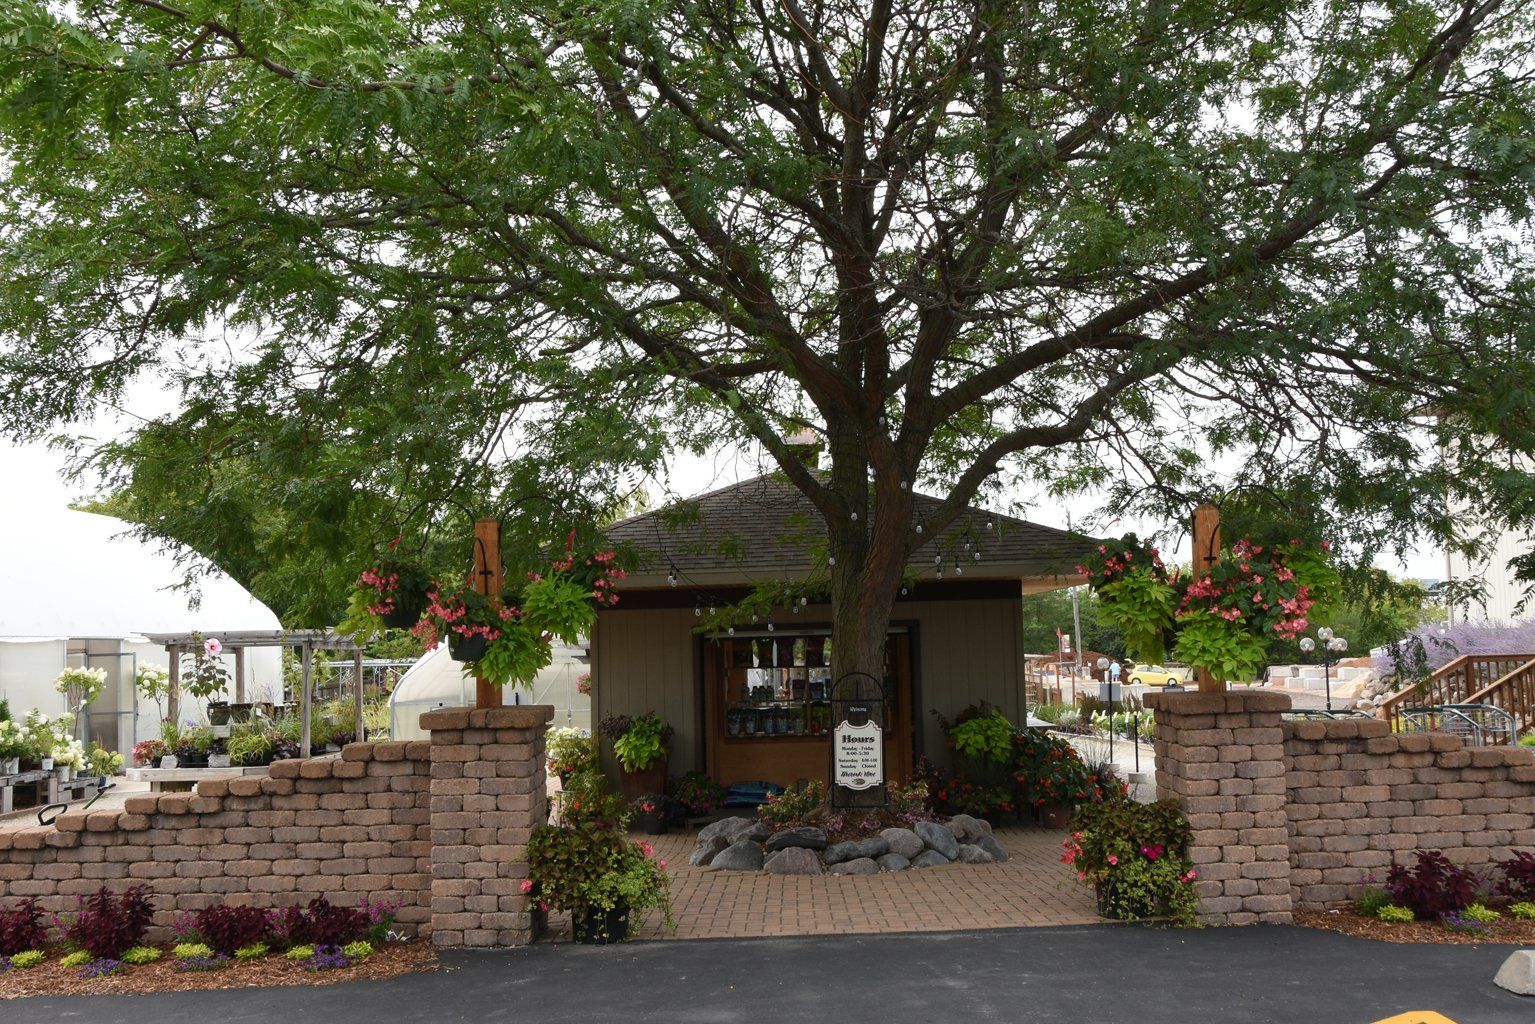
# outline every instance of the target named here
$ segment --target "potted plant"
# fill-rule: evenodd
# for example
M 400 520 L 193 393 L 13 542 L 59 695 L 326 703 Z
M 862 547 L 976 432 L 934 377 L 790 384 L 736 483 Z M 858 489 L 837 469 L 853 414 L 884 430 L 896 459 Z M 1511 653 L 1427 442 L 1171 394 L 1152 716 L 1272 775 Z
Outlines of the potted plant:
M 58 693 L 65 695 L 70 710 L 77 712 L 98 698 L 105 686 L 107 674 L 104 668 L 69 667 L 63 670 L 55 679 L 54 687 Z
M 546 731 L 546 755 L 549 772 L 565 783 L 575 774 L 595 767 L 597 763 L 596 741 L 583 730 L 575 727 L 553 727 Z
M 1018 731 L 999 709 L 984 701 L 965 709 L 951 722 L 939 716 L 940 723 L 945 729 L 953 754 L 955 770 L 977 785 L 989 787 L 1003 786 L 1007 782 L 1013 749 L 1013 738 Z
M 165 747 L 165 751 L 158 766 L 163 769 L 174 769 L 180 767 L 180 763 L 178 753 L 182 745 L 182 730 L 172 721 L 164 721 L 161 725 L 161 741 Z
M 1198 875 L 1185 858 L 1191 833 L 1188 822 L 1173 800 L 1142 805 L 1126 799 L 1114 799 L 1100 803 L 1084 804 L 1076 813 L 1071 837 L 1064 842 L 1062 860 L 1075 869 L 1079 880 L 1094 886 L 1101 916 L 1126 920 L 1165 917 L 1180 925 L 1194 924 L 1197 899 L 1192 886 Z
M 21 724 L 7 719 L 0 719 L 0 776 L 19 774 L 21 758 L 28 753 L 29 748 L 25 732 Z
M 431 577 L 419 560 L 404 556 L 398 550 L 401 538 L 397 536 L 360 575 L 355 586 L 356 603 L 386 628 L 410 628 L 418 622 L 427 605 Z
M 668 791 L 676 811 L 684 818 L 708 815 L 723 804 L 726 796 L 725 789 L 703 772 L 691 771 L 669 781 Z
M 601 775 L 595 772 L 581 773 L 561 825 L 539 825 L 534 828 L 527 847 L 529 874 L 521 886 L 540 912 L 553 909 L 571 912 L 573 937 L 581 943 L 600 944 L 622 941 L 631 935 L 639 917 L 654 907 L 662 909 L 668 927 L 672 927 L 669 880 L 665 873 L 665 862 L 654 858 L 654 849 L 647 843 L 629 841 L 625 835 L 628 812 L 607 793 Z
M 221 642 L 216 638 L 202 638 L 198 633 L 191 636 L 192 648 L 185 657 L 186 663 L 182 673 L 182 688 L 185 693 L 206 701 L 226 691 L 229 679 L 228 674 L 220 659 L 223 650 Z
M 495 606 L 486 595 L 480 593 L 468 582 L 438 582 L 428 589 L 425 610 L 418 620 L 417 631 L 431 646 L 445 638 L 453 661 L 476 662 L 483 658 L 491 642 L 501 636 L 504 624 L 516 614 L 511 608 Z
M 132 757 L 135 765 L 144 767 L 159 768 L 168 748 L 162 740 L 151 739 L 138 742 L 132 749 Z
M 666 834 L 670 817 L 670 801 L 666 796 L 656 793 L 641 795 L 631 805 L 635 825 L 649 835 L 658 836 Z
M 94 742 L 86 756 L 87 768 L 92 775 L 99 777 L 113 777 L 124 766 L 124 759 L 122 754 L 101 747 Z
M 646 793 L 664 792 L 670 743 L 673 733 L 672 727 L 663 722 L 656 713 L 650 712 L 637 718 L 625 716 L 610 716 L 602 721 L 602 731 L 611 741 L 621 768 L 618 790 L 627 799 L 633 800 Z
M 275 736 L 263 729 L 251 724 L 234 726 L 226 745 L 231 766 L 249 767 L 270 763 L 276 744 Z

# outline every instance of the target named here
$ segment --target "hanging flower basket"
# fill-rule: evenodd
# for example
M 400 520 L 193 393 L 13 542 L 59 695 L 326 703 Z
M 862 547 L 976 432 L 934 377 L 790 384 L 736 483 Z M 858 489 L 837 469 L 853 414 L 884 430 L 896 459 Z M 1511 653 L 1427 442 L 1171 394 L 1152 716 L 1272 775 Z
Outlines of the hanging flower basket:
M 489 643 L 487 639 L 481 636 L 464 636 L 450 632 L 448 636 L 448 644 L 450 656 L 453 660 L 461 662 L 474 662 L 483 658 L 488 649 Z

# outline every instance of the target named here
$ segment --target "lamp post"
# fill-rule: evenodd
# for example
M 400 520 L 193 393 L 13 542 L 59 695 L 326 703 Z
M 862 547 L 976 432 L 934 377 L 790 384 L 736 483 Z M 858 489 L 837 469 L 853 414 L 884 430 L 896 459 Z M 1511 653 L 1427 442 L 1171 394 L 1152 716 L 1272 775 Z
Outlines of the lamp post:
M 1109 735 L 1109 762 L 1111 766 L 1114 762 L 1114 735 L 1115 731 L 1113 720 L 1115 701 L 1114 683 L 1107 678 L 1107 670 L 1110 663 L 1106 657 L 1099 657 L 1095 663 L 1102 677 L 1100 684 L 1100 692 L 1107 692 L 1109 709 L 1108 715 Z
M 1336 635 L 1330 627 L 1322 627 L 1317 630 L 1317 640 L 1304 636 L 1299 642 L 1300 649 L 1308 654 L 1320 648 L 1322 655 L 1322 663 L 1324 670 L 1324 684 L 1326 696 L 1326 711 L 1332 711 L 1330 689 L 1330 667 L 1335 659 L 1333 655 L 1340 655 L 1347 649 L 1348 643 L 1346 639 Z

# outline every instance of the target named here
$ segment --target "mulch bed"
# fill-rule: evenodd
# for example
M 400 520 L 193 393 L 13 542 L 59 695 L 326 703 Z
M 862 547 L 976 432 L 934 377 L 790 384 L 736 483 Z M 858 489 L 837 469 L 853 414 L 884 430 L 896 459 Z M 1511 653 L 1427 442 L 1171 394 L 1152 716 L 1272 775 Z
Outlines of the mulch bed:
M 15 969 L 0 974 L 0 999 L 48 995 L 108 995 L 305 985 L 328 985 L 351 981 L 380 980 L 407 974 L 435 970 L 438 966 L 431 942 L 424 940 L 387 944 L 365 959 L 345 968 L 323 971 L 308 971 L 302 964 L 286 960 L 279 954 L 248 962 L 235 961 L 216 971 L 179 973 L 170 954 L 171 944 L 160 946 L 165 955 L 153 964 L 131 965 L 119 974 L 89 979 L 81 977 L 81 968 L 63 968 L 55 954 L 44 963 L 30 969 Z
M 1339 932 L 1361 938 L 1397 943 L 1494 944 L 1515 944 L 1535 947 L 1535 922 L 1505 917 L 1489 924 L 1489 934 L 1481 935 L 1454 931 L 1437 922 L 1421 921 L 1406 923 L 1387 922 L 1363 916 L 1349 908 L 1330 911 L 1305 910 L 1294 912 L 1294 922 L 1300 926 Z

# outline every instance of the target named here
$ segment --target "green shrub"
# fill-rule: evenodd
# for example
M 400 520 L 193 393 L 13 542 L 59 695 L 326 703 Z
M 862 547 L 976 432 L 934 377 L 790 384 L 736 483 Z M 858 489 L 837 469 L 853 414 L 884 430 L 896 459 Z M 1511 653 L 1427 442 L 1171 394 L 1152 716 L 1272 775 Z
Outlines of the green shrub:
M 1473 903 L 1462 912 L 1462 917 L 1482 923 L 1491 923 L 1500 919 L 1502 915 L 1480 903 Z
M 1376 917 L 1382 921 L 1396 923 L 1409 923 L 1416 919 L 1414 912 L 1410 909 L 1392 904 L 1388 904 L 1379 908 L 1376 913 Z
M 37 966 L 46 959 L 45 952 L 38 950 L 27 950 L 11 956 L 9 960 L 10 966 L 15 969 L 25 969 Z
M 652 712 L 631 720 L 627 728 L 614 741 L 614 752 L 624 770 L 633 773 L 647 770 L 666 760 L 673 731 L 671 727 L 662 721 L 656 713 Z
M 135 946 L 124 952 L 121 958 L 122 961 L 129 964 L 138 965 L 153 963 L 162 957 L 162 951 L 157 948 L 149 946 Z
M 60 962 L 61 966 L 68 968 L 74 968 L 83 966 L 91 961 L 91 954 L 85 950 L 78 950 L 63 957 Z
M 1519 902 L 1513 904 L 1508 907 L 1509 914 L 1516 918 L 1523 920 L 1535 920 L 1535 902 Z
M 175 960 L 210 957 L 214 955 L 214 950 L 205 943 L 180 943 L 173 948 L 172 953 Z
M 342 948 L 342 953 L 350 959 L 364 959 L 373 954 L 375 948 L 367 941 L 357 941 L 348 944 Z
M 1527 747 L 1535 747 L 1535 729 L 1532 729 L 1521 736 L 1518 741 L 1519 745 Z
M 308 960 L 314 956 L 316 951 L 314 946 L 308 944 L 291 947 L 284 955 L 287 960 L 294 961 Z
M 1354 902 L 1354 909 L 1361 915 L 1367 917 L 1377 917 L 1380 910 L 1391 904 L 1391 897 L 1384 889 L 1376 885 L 1370 885 L 1363 890 Z
M 266 943 L 259 942 L 236 949 L 234 954 L 235 958 L 242 961 L 259 959 L 268 955 L 270 950 Z
M 956 751 L 963 755 L 989 764 L 1006 764 L 1012 756 L 1013 737 L 1016 730 L 1011 722 L 999 711 L 993 712 L 958 723 L 948 733 Z

